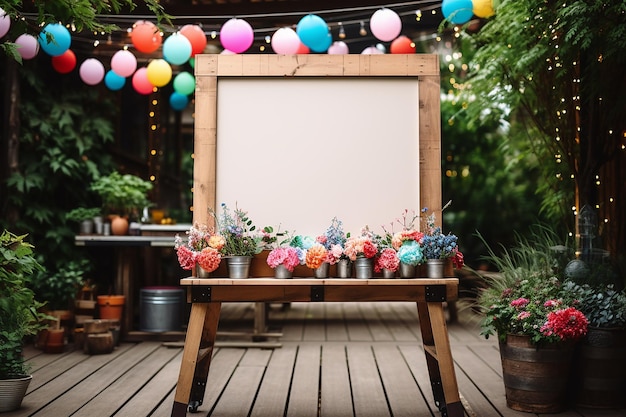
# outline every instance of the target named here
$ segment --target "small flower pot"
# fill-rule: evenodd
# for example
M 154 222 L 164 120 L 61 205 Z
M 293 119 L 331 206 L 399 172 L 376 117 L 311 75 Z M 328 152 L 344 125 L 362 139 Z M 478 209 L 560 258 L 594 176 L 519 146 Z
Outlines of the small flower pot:
M 274 270 L 274 277 L 278 279 L 287 279 L 292 278 L 292 272 L 288 270 L 285 266 L 281 264 L 282 265 L 277 265 L 275 269 Z

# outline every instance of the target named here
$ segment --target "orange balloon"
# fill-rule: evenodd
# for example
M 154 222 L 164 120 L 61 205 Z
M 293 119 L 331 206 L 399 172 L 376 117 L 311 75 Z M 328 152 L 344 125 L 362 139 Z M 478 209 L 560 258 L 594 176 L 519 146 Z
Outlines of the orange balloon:
M 404 35 L 400 36 L 393 41 L 390 46 L 390 52 L 393 54 L 410 54 L 415 53 L 416 50 L 415 45 L 411 39 Z
M 137 21 L 134 25 L 131 34 L 131 39 L 133 44 L 138 51 L 146 53 L 151 53 L 157 50 L 162 45 L 162 36 L 156 25 L 148 21 Z
M 310 53 L 310 49 L 304 44 L 301 41 L 300 44 L 296 54 L 308 54 Z

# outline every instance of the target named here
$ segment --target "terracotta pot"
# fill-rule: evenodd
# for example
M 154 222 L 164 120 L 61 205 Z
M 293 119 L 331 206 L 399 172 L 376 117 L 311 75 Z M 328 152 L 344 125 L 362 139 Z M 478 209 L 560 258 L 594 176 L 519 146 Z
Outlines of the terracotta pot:
M 125 295 L 109 295 L 107 296 L 98 296 L 97 298 L 99 310 L 99 315 L 101 319 L 120 320 L 122 316 L 124 304 L 125 304 Z
M 64 351 L 65 343 L 65 331 L 62 327 L 58 329 L 48 329 L 47 334 L 46 340 L 44 348 L 44 352 L 49 353 L 61 353 Z
M 127 235 L 129 228 L 129 224 L 128 220 L 124 217 L 120 216 L 115 216 L 111 221 L 111 231 L 113 235 Z

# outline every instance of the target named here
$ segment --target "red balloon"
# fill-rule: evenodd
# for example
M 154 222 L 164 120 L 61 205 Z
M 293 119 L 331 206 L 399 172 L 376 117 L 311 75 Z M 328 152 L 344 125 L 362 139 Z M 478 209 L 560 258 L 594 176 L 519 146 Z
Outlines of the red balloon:
M 301 41 L 300 44 L 296 54 L 308 54 L 310 53 L 310 49 L 304 44 Z
M 192 48 L 191 56 L 194 56 L 199 53 L 203 52 L 207 44 L 207 40 L 206 36 L 204 32 L 199 26 L 195 25 L 186 25 L 181 28 L 180 33 L 188 39 L 191 44 Z
M 157 50 L 162 45 L 162 37 L 160 32 L 156 25 L 148 21 L 137 21 L 134 25 L 131 34 L 131 39 L 133 44 L 138 51 L 146 53 L 151 53 Z
M 136 92 L 143 95 L 147 95 L 152 93 L 154 86 L 150 82 L 147 76 L 147 67 L 143 67 L 134 72 L 132 79 L 132 84 Z
M 393 54 L 410 54 L 415 53 L 416 50 L 415 45 L 411 39 L 404 35 L 398 37 L 391 43 L 390 48 L 390 52 Z
M 53 56 L 51 60 L 53 68 L 58 72 L 62 74 L 66 74 L 70 72 L 75 68 L 77 61 L 75 54 L 72 50 L 68 49 L 62 55 Z

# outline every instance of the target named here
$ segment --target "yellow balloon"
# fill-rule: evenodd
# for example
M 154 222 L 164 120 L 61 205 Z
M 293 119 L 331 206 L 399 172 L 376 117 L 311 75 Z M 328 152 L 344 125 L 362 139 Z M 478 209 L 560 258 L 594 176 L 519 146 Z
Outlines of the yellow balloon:
M 163 59 L 155 59 L 150 62 L 147 66 L 146 74 L 148 79 L 151 84 L 157 87 L 162 87 L 169 83 L 172 77 L 172 69 L 169 63 Z
M 474 15 L 481 18 L 487 18 L 494 15 L 495 13 L 492 0 L 472 0 L 473 10 Z

